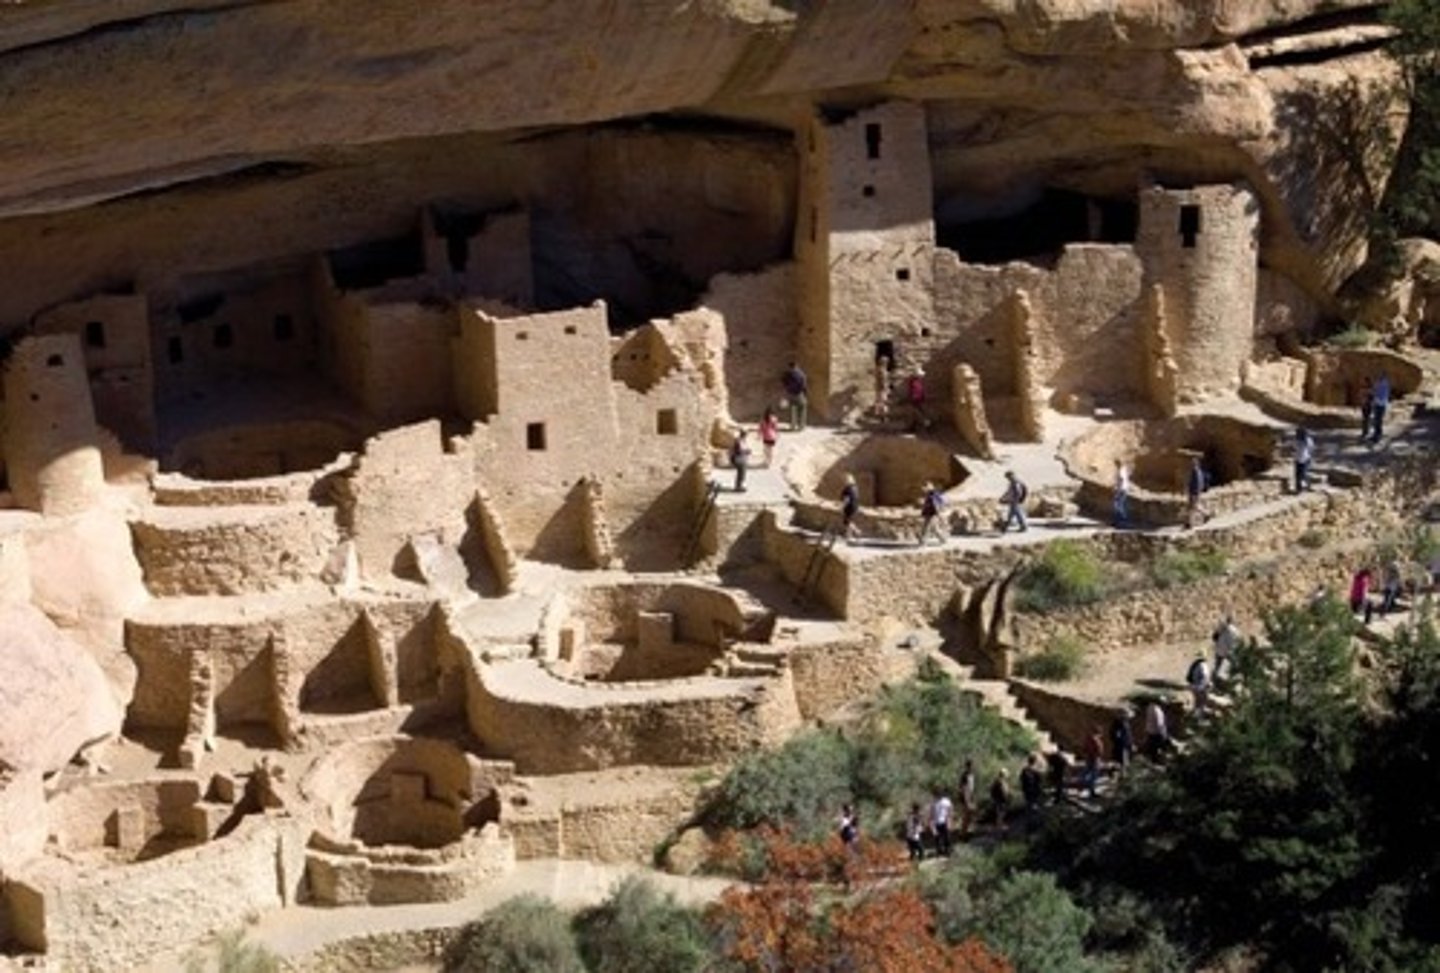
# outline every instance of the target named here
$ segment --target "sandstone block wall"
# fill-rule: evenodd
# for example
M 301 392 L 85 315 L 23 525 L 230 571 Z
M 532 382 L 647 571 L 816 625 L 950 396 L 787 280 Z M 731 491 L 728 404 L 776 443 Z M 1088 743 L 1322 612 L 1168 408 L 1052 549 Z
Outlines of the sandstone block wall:
M 471 459 L 466 453 L 446 449 L 438 419 L 390 430 L 368 440 L 351 473 L 336 483 L 341 498 L 339 519 L 356 544 L 362 574 L 367 580 L 382 580 L 394 576 L 398 559 L 412 535 L 435 533 L 451 546 L 460 547 L 468 532 L 467 512 L 474 502 L 475 482 Z
M 156 508 L 144 519 L 131 522 L 136 553 L 149 591 L 158 596 L 234 594 L 273 590 L 318 577 L 339 537 L 332 511 L 305 503 L 284 506 L 228 507 L 221 510 L 199 507 Z
M 158 859 L 80 876 L 59 867 L 27 873 L 16 879 L 34 892 L 40 912 L 34 929 L 42 931 L 50 959 L 68 969 L 100 972 L 138 968 L 151 956 L 185 948 L 216 933 L 242 924 L 248 915 L 294 902 L 303 879 L 306 826 L 297 820 L 267 817 L 247 819 L 229 836 L 197 848 L 179 851 Z
M 50 308 L 36 317 L 33 328 L 37 334 L 75 334 L 83 345 L 97 421 L 133 449 L 151 446 L 156 433 L 155 396 L 148 302 L 143 295 L 103 295 Z
M 868 636 L 857 636 L 847 639 L 819 642 L 803 642 L 795 644 L 788 655 L 800 717 L 807 721 L 819 719 L 851 702 L 865 697 L 874 692 L 889 679 L 890 671 L 878 639 Z
M 309 279 L 303 272 L 272 272 L 266 275 L 194 276 L 177 286 L 160 285 L 149 298 L 151 318 L 148 337 L 157 404 L 162 409 L 213 394 L 215 386 L 260 377 L 282 380 L 316 372 L 317 333 Z
M 796 356 L 799 312 L 796 294 L 798 279 L 794 264 L 782 262 L 748 275 L 722 274 L 712 278 L 700 304 L 724 316 L 726 341 L 723 364 L 730 416 L 741 421 L 757 421 L 767 406 L 774 407 L 783 394 L 780 382 L 781 373 Z
M 467 708 L 471 730 L 497 755 L 514 761 L 518 772 L 526 774 L 572 773 L 635 764 L 682 766 L 728 761 L 743 752 L 781 740 L 797 726 L 799 717 L 788 678 L 761 684 L 736 680 L 733 690 L 708 677 L 697 683 L 675 683 L 672 690 L 653 690 L 666 684 L 647 684 L 652 691 L 637 697 L 634 690 L 596 686 L 573 686 L 561 692 L 565 684 L 541 672 L 531 661 L 475 666 L 468 683 Z M 512 678 L 533 686 L 550 683 L 557 689 L 552 701 L 512 694 L 506 684 Z
M 204 480 L 245 480 L 279 476 L 299 471 L 314 471 L 333 463 L 343 452 L 357 449 L 361 439 L 359 431 L 345 423 L 323 419 L 311 419 L 223 426 L 185 437 L 177 442 L 164 459 L 165 467 Z M 244 503 L 242 499 L 230 499 L 231 503 Z M 308 494 L 302 494 L 297 499 L 308 499 Z

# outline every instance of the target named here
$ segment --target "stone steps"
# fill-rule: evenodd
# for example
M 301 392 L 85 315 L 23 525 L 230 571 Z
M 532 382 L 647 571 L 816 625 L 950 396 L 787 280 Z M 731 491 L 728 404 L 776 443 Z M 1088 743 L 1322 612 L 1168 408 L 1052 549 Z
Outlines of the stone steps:
M 974 675 L 975 667 L 957 662 L 937 650 L 932 650 L 928 656 L 958 682 L 960 690 L 975 697 L 980 704 L 996 713 L 1006 720 L 1027 730 L 1036 738 L 1038 749 L 1045 753 L 1059 746 L 1050 734 L 1038 724 L 1014 695 L 1008 682 L 1004 680 L 979 678 Z

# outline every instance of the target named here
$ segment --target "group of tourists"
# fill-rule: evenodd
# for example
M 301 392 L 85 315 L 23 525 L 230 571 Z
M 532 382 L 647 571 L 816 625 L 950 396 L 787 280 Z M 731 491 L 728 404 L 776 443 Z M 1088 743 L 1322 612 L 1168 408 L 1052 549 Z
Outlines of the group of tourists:
M 1203 494 L 1211 487 L 1212 479 L 1200 456 L 1192 456 L 1190 467 L 1186 474 L 1186 514 L 1183 526 L 1192 528 L 1208 519 L 1201 502 Z M 1133 487 L 1133 469 L 1125 459 L 1116 459 L 1112 503 L 1112 526 L 1122 529 L 1132 526 L 1129 506 Z
M 1391 557 L 1378 572 L 1372 565 L 1362 565 L 1352 576 L 1349 595 L 1349 604 L 1351 611 L 1362 619 L 1365 624 L 1370 624 L 1377 609 L 1382 616 L 1390 614 L 1396 609 L 1405 584 L 1404 571 L 1399 560 Z M 1374 591 L 1379 593 L 1378 603 L 1373 595 Z

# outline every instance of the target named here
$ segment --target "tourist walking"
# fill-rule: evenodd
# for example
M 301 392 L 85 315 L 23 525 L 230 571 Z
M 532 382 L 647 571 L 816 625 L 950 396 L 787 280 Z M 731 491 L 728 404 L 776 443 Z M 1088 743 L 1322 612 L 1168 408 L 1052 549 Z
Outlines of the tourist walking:
M 1049 782 L 1052 789 L 1054 803 L 1058 804 L 1064 802 L 1066 784 L 1069 768 L 1069 760 L 1063 751 L 1056 746 L 1046 757 Z
M 853 542 L 858 533 L 855 521 L 860 505 L 858 486 L 854 475 L 847 472 L 841 492 L 841 502 L 842 532 L 848 544 Z
M 1117 766 L 1118 773 L 1123 776 L 1133 759 L 1134 745 L 1130 711 L 1124 708 L 1117 710 L 1110 728 L 1110 743 L 1112 757 Z
M 960 824 L 961 836 L 967 838 L 972 832 L 977 812 L 976 799 L 976 778 L 972 759 L 966 758 L 960 772 L 957 791 L 961 819 Z
M 1367 566 L 1362 566 L 1352 577 L 1349 594 L 1349 603 L 1352 614 L 1363 615 L 1366 625 L 1370 621 L 1372 610 L 1369 598 L 1369 592 L 1373 577 L 1371 569 Z
M 1388 375 L 1381 373 L 1375 380 L 1373 384 L 1373 398 L 1370 423 L 1371 442 L 1377 444 L 1381 441 L 1383 433 L 1383 426 L 1391 395 L 1391 387 Z
M 746 492 L 745 482 L 751 454 L 751 450 L 745 430 L 740 430 L 732 444 L 729 455 L 730 463 L 735 472 L 734 492 Z
M 911 411 L 911 432 L 919 432 L 929 427 L 929 421 L 925 410 L 926 398 L 925 374 L 922 367 L 917 364 L 908 378 L 906 384 L 906 396 L 908 405 Z
M 1113 525 L 1118 528 L 1127 527 L 1129 522 L 1128 513 L 1128 501 L 1131 488 L 1131 470 L 1128 464 L 1121 459 L 1115 459 L 1115 483 L 1113 501 Z
M 1208 698 L 1210 687 L 1210 675 L 1203 650 L 1194 659 L 1187 670 L 1186 681 L 1192 697 L 1193 711 L 1197 718 L 1204 718 L 1207 712 Z
M 1023 507 L 1028 497 L 1028 488 L 1018 477 L 1013 470 L 1006 470 L 1007 487 L 999 500 L 1006 506 L 1006 515 L 1001 527 L 1001 533 L 1006 533 L 1012 523 L 1016 524 L 1020 532 L 1025 532 L 1028 527 Z
M 1362 422 L 1361 439 L 1362 443 L 1369 438 L 1374 408 L 1374 392 L 1373 381 L 1367 376 L 1363 384 L 1361 402 L 1361 416 Z
M 1171 748 L 1171 744 L 1165 711 L 1157 700 L 1152 699 L 1147 704 L 1144 712 L 1146 737 L 1146 756 L 1157 763 Z
M 767 407 L 758 426 L 759 435 L 763 446 L 765 467 L 769 468 L 773 465 L 774 453 L 778 441 L 779 427 L 778 417 L 773 409 Z
M 1294 458 L 1294 489 L 1297 494 L 1309 490 L 1309 475 L 1314 453 L 1314 441 L 1311 433 L 1306 427 L 1298 427 L 1295 433 Z
M 1396 609 L 1403 582 L 1402 570 L 1398 560 L 1392 559 L 1386 563 L 1382 577 L 1382 596 L 1380 611 L 1382 615 L 1387 615 Z
M 1104 753 L 1103 730 L 1096 724 L 1084 741 L 1082 754 L 1084 762 L 1082 782 L 1089 798 L 1095 799 Z
M 1241 636 L 1231 614 L 1227 613 L 1212 634 L 1212 643 L 1214 648 L 1215 664 L 1212 676 L 1215 683 L 1229 678 L 1234 664 L 1234 654 L 1239 646 Z
M 924 853 L 923 835 L 924 831 L 924 820 L 919 803 L 912 803 L 912 808 L 905 822 L 904 834 L 910 861 L 923 861 Z
M 940 525 L 940 515 L 945 503 L 943 496 L 933 483 L 927 482 L 924 487 L 920 505 L 922 521 L 917 544 L 922 547 L 933 532 L 940 544 L 945 544 L 945 535 Z
M 995 778 L 990 787 L 990 813 L 996 827 L 1002 829 L 1006 826 L 1012 801 L 1012 796 L 1008 776 L 1008 771 L 1003 767 L 998 770 Z
M 1027 820 L 1032 824 L 1038 822 L 1040 809 L 1043 800 L 1044 784 L 1038 754 L 1030 753 L 1020 773 L 1020 787 L 1026 811 Z
M 936 853 L 944 858 L 951 854 L 951 821 L 953 814 L 953 802 L 947 794 L 938 791 L 931 806 L 930 819 L 931 830 L 935 840 Z
M 1194 457 L 1186 479 L 1187 509 L 1185 527 L 1192 528 L 1204 521 L 1204 514 L 1201 505 L 1201 498 L 1207 487 L 1207 476 L 1199 457 Z
M 805 373 L 796 362 L 792 361 L 782 376 L 782 384 L 789 412 L 791 430 L 803 430 L 806 425 L 808 406 L 808 380 Z
M 848 848 L 854 848 L 858 840 L 859 834 L 859 820 L 851 805 L 846 803 L 842 808 L 838 823 L 838 834 L 843 844 Z

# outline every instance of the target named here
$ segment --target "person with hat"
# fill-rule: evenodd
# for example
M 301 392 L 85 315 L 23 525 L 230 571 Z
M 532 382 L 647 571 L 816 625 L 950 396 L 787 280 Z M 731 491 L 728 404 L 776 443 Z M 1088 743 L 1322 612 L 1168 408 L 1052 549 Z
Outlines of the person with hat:
M 858 486 L 855 477 L 852 473 L 846 473 L 841 493 L 842 532 L 848 544 L 852 543 L 858 534 L 858 530 L 855 525 L 855 519 L 858 513 L 860 503 Z

